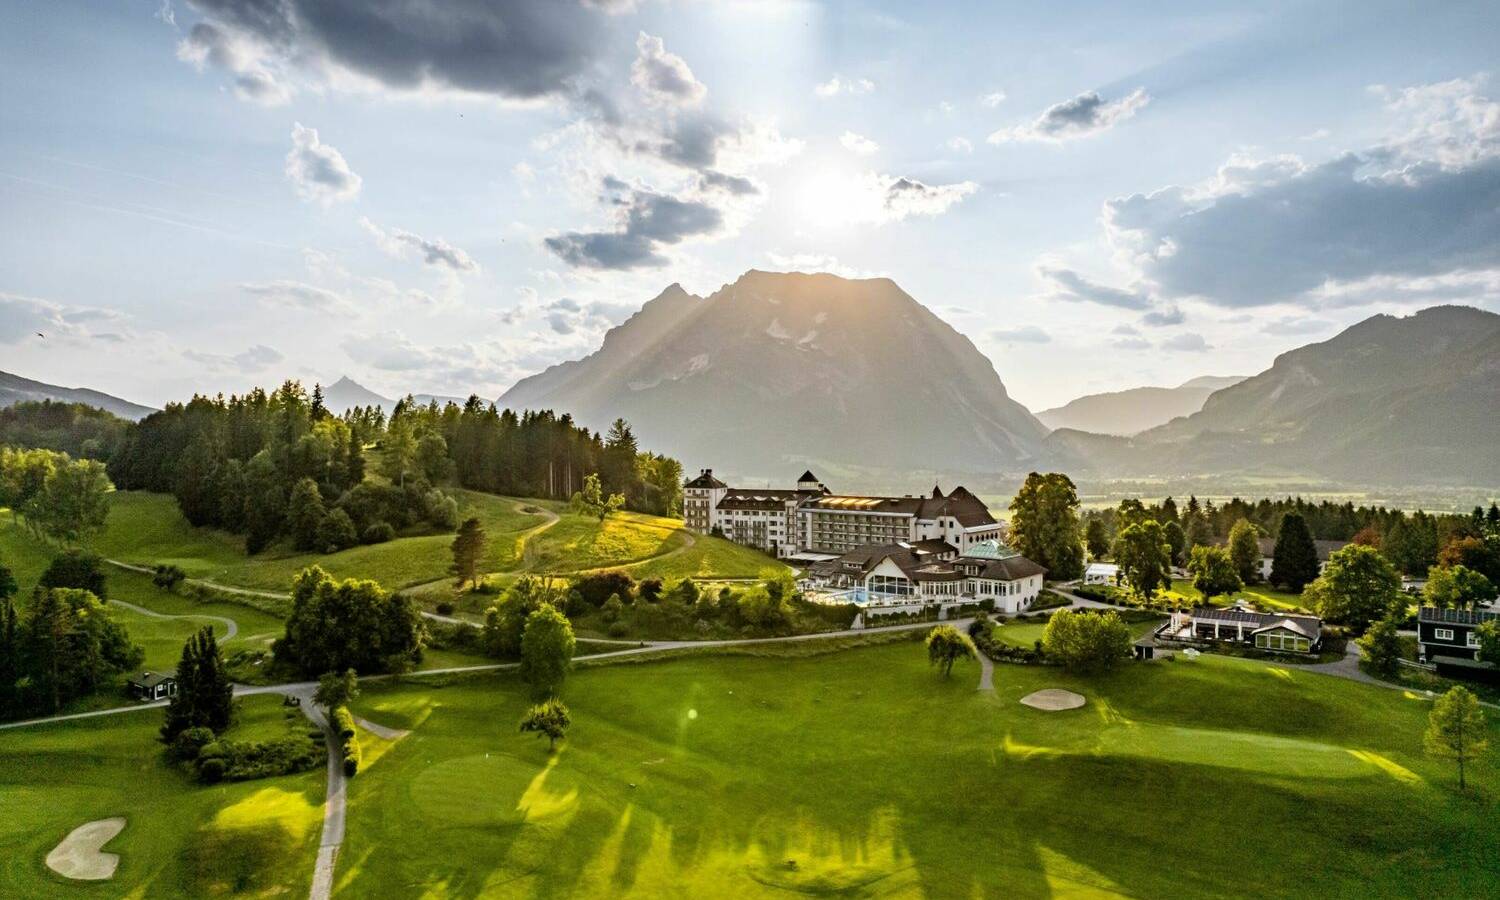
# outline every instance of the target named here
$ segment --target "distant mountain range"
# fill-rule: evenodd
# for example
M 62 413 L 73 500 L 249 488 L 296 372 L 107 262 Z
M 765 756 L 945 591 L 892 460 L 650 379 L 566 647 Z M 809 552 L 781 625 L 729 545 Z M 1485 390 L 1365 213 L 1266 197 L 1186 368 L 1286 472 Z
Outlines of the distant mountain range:
M 1309 474 L 1355 483 L 1500 485 L 1500 315 L 1470 307 L 1440 305 L 1406 317 L 1372 316 L 1326 341 L 1283 353 L 1267 371 L 1211 394 L 1200 411 L 1125 439 L 1060 428 L 1046 439 L 1054 461 L 1071 471 L 1108 477 L 1228 473 Z
M 1037 418 L 1050 429 L 1068 428 L 1106 435 L 1129 436 L 1166 423 L 1178 417 L 1187 416 L 1199 411 L 1212 393 L 1243 381 L 1246 376 L 1200 376 L 1174 388 L 1146 387 L 1082 396 L 1062 406 L 1036 413 Z
M 965 337 L 887 279 L 847 279 L 827 274 L 772 273 L 752 270 L 704 299 L 673 284 L 623 324 L 609 331 L 599 351 L 520 381 L 499 399 L 502 407 L 568 410 L 582 424 L 602 429 L 618 416 L 630 421 L 642 444 L 679 457 L 686 467 L 709 466 L 743 475 L 785 480 L 809 464 L 855 465 L 877 470 L 945 470 L 953 473 L 1023 471 L 1037 459 L 1048 429 L 1009 395 L 990 361 Z
M 385 397 L 366 388 L 344 375 L 332 384 L 324 388 L 324 405 L 335 414 L 341 414 L 352 407 L 361 406 L 377 406 L 389 412 L 397 400 Z M 435 400 L 440 406 L 452 401 L 460 405 L 466 402 L 467 397 L 425 394 L 417 394 L 412 397 L 417 404 L 426 405 Z
M 91 389 L 63 387 L 44 383 L 0 371 L 0 409 L 20 402 L 49 400 L 70 403 L 80 403 L 99 408 L 126 419 L 138 420 L 155 411 L 153 408 L 130 402 L 114 396 Z

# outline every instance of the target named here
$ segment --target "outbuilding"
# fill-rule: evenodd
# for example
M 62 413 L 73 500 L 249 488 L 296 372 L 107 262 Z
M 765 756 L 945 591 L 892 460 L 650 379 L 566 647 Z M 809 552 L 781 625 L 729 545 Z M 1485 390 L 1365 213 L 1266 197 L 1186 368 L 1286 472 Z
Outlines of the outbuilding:
M 148 701 L 168 699 L 176 695 L 178 691 L 178 683 L 174 672 L 161 672 L 143 671 L 127 677 L 127 687 L 132 697 L 139 700 Z

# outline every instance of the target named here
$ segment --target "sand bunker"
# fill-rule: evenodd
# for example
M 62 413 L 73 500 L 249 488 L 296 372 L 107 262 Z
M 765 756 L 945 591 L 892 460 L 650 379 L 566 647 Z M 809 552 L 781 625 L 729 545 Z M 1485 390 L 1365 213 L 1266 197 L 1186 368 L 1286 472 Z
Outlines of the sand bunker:
M 102 847 L 119 834 L 126 825 L 125 817 L 114 817 L 90 822 L 76 828 L 48 854 L 45 861 L 47 866 L 64 877 L 76 880 L 106 880 L 112 878 L 119 862 L 118 854 L 102 852 Z
M 1029 694 L 1021 699 L 1021 703 L 1034 708 L 1046 711 L 1055 711 L 1079 708 L 1085 704 L 1085 698 L 1081 695 L 1070 691 L 1059 689 L 1045 689 Z

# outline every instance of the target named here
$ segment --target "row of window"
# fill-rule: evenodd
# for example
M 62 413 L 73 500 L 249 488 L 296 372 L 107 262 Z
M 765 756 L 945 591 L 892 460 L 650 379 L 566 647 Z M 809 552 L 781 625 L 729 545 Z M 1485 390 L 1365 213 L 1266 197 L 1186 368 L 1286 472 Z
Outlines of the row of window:
M 1455 633 L 1453 629 L 1439 628 L 1434 628 L 1434 640 L 1451 642 L 1455 640 Z M 1466 635 L 1466 645 L 1471 648 L 1477 648 L 1479 643 L 1476 631 L 1469 631 Z
M 1255 644 L 1257 648 L 1263 649 L 1305 652 L 1309 650 L 1310 643 L 1308 639 L 1289 635 L 1273 634 L 1261 634 L 1256 636 Z

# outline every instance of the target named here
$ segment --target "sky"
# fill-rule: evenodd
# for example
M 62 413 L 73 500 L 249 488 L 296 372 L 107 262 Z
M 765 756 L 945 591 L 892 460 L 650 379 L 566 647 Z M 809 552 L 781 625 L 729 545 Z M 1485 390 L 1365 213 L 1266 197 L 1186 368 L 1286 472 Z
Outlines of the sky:
M 348 376 L 387 395 L 415 392 L 495 397 L 519 378 L 596 349 L 604 333 L 674 281 L 704 296 L 753 268 L 888 277 L 975 342 L 1017 400 L 1038 411 L 1085 393 L 1264 370 L 1276 356 L 1378 313 L 1401 314 L 1441 302 L 1500 309 L 1500 11 L 1494 2 L 1021 3 L 713 2 L 702 0 L 66 0 L 0 5 L 0 370 L 54 383 L 95 388 L 151 405 L 297 378 L 308 384 Z

